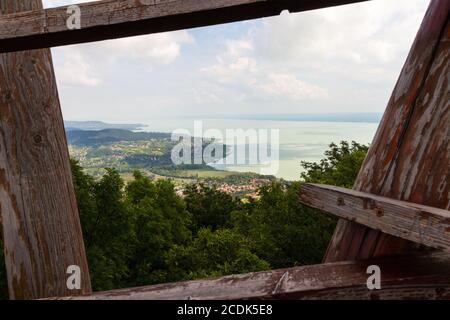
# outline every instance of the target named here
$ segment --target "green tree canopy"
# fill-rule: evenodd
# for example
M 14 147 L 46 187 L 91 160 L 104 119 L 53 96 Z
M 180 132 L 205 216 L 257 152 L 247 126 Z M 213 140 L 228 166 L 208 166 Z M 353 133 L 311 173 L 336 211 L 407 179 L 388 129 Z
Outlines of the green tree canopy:
M 172 276 L 167 272 L 168 268 L 165 258 L 167 253 L 174 245 L 184 245 L 191 240 L 191 233 L 189 229 L 190 221 L 190 215 L 186 209 L 186 205 L 180 197 L 176 195 L 173 184 L 169 181 L 159 180 L 152 182 L 149 178 L 145 177 L 139 172 L 135 172 L 134 176 L 134 180 L 129 183 L 126 188 L 126 196 L 129 207 L 136 222 L 135 227 L 136 243 L 133 249 L 133 256 L 130 262 L 131 273 L 130 284 L 135 285 L 140 285 L 158 283 L 164 282 Z
M 231 274 L 316 263 L 321 261 L 335 226 L 336 219 L 300 204 L 298 198 L 300 183 L 273 182 L 260 188 L 258 199 L 239 200 L 210 186 L 199 184 L 186 186 L 184 197 L 177 196 L 173 183 L 165 180 L 152 180 L 136 170 L 132 180 L 126 184 L 116 169 L 107 169 L 99 181 L 85 173 L 76 161 L 71 161 L 74 184 L 93 287 L 95 291 Z M 330 184 L 347 187 L 352 186 L 369 147 L 355 143 L 342 142 L 338 145 L 332 143 L 325 153 L 326 158 L 317 163 L 301 162 L 306 171 L 301 176 L 302 181 Z M 0 255 L 0 298 L 7 298 L 6 274 L 3 262 L 4 258 L 2 249 Z
M 339 145 L 333 143 L 329 145 L 329 150 L 325 151 L 325 158 L 318 163 L 301 161 L 302 167 L 307 170 L 301 174 L 301 179 L 306 182 L 326 184 L 334 185 L 348 188 L 352 188 L 368 150 L 368 146 L 357 143 L 352 140 L 351 144 L 343 140 Z
M 214 230 L 226 226 L 230 218 L 230 215 L 236 206 L 236 202 L 231 195 L 219 191 L 215 188 L 201 184 L 193 184 L 187 186 L 184 191 L 187 210 L 192 214 L 192 228 L 194 232 L 205 227 Z
M 256 271 L 265 270 L 269 269 L 269 264 L 253 253 L 251 245 L 246 237 L 230 229 L 224 229 L 213 231 L 208 228 L 201 228 L 198 233 L 197 236 L 189 246 L 177 246 L 172 249 L 167 256 L 170 274 L 174 277 L 173 280 L 190 279 Z
M 256 205 L 251 207 L 250 211 L 241 214 L 240 222 L 244 221 L 245 226 L 235 225 L 241 230 L 247 230 L 248 237 L 254 244 L 256 255 L 269 262 L 272 268 L 280 268 L 305 264 L 320 263 L 334 229 L 336 221 L 334 218 L 302 205 L 298 200 L 300 183 L 293 183 L 285 188 L 281 183 L 274 182 L 260 189 L 260 198 Z M 247 215 L 247 219 L 243 220 L 242 215 Z

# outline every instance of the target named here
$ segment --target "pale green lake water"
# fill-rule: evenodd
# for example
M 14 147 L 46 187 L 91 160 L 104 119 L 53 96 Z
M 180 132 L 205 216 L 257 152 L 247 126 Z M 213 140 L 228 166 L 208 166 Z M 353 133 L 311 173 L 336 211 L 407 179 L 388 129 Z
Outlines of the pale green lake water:
M 280 178 L 288 180 L 298 180 L 302 169 L 300 165 L 300 161 L 318 161 L 324 157 L 324 151 L 327 150 L 329 144 L 333 142 L 337 143 L 343 140 L 348 141 L 354 141 L 366 144 L 371 143 L 379 123 L 348 122 L 316 122 L 294 121 L 246 120 L 228 119 L 202 119 L 203 131 L 210 129 L 218 129 L 225 135 L 226 129 L 256 129 L 254 130 L 265 129 L 269 130 L 274 129 L 279 129 L 279 153 L 278 170 L 275 175 Z M 149 121 L 143 121 L 149 126 L 143 129 L 147 131 L 172 132 L 177 129 L 186 129 L 192 133 L 194 132 L 194 120 L 190 119 L 157 119 Z M 216 166 L 222 169 L 244 172 L 251 172 L 262 173 L 261 170 L 262 165 L 227 165 L 223 166 Z

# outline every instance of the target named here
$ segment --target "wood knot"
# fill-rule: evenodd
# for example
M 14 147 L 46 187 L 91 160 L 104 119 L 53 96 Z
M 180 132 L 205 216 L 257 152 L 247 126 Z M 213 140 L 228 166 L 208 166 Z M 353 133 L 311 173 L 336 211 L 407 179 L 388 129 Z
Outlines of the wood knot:
M 44 111 L 48 113 L 51 112 L 52 106 L 51 108 L 51 104 L 46 103 L 42 105 L 44 106 L 43 107 Z
M 337 200 L 337 205 L 340 206 L 344 206 L 345 204 L 345 202 L 343 198 L 342 197 L 338 197 Z
M 446 292 L 445 288 L 439 287 L 435 289 L 437 297 L 439 298 L 443 296 Z
M 11 100 L 12 96 L 11 92 L 8 90 L 4 95 L 5 100 L 7 101 Z
M 41 144 L 43 140 L 42 136 L 39 134 L 35 134 L 33 137 L 33 142 L 34 140 L 35 144 Z
M 371 293 L 369 296 L 369 299 L 372 300 L 380 300 L 380 296 L 379 295 L 375 293 Z
M 421 220 L 425 220 L 426 221 L 430 219 L 432 215 L 431 213 L 424 211 L 420 211 L 419 213 Z
M 377 216 L 378 217 L 383 217 L 384 215 L 384 210 L 381 208 L 377 207 L 375 208 L 375 212 Z

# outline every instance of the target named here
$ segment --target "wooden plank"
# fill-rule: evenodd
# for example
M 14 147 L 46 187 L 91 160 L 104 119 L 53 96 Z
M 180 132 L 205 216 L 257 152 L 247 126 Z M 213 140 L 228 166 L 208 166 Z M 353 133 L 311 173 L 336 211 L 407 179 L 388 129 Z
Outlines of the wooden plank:
M 42 10 L 37 10 L 5 16 L 0 19 L 0 52 L 5 52 L 50 47 L 95 41 L 191 28 L 278 15 L 284 9 L 296 12 L 364 1 L 368 0 L 138 0 L 107 0 L 88 3 L 78 4 L 81 11 L 81 30 L 69 30 L 67 26 L 68 13 L 67 6 Z
M 211 279 L 166 284 L 96 293 L 88 296 L 62 298 L 72 300 L 205 300 L 273 299 L 406 299 L 410 298 L 421 299 L 450 299 L 450 255 L 442 253 L 432 255 L 399 257 L 379 259 L 364 261 L 351 261 L 299 267 L 272 271 L 229 276 Z M 378 265 L 381 270 L 381 290 L 368 290 L 367 285 L 367 268 L 371 265 Z
M 314 184 L 302 184 L 300 191 L 300 201 L 307 205 L 337 216 L 363 225 L 375 230 L 431 247 L 450 251 L 450 211 L 374 195 L 367 193 L 333 186 Z
M 69 163 L 69 158 L 50 50 L 44 49 L 24 52 L 0 54 L 0 187 L 1 219 L 3 226 L 4 247 L 10 299 L 32 299 L 58 295 L 90 293 L 90 280 Z M 0 15 L 17 11 L 43 8 L 41 0 L 0 0 Z M 69 265 L 78 265 L 81 269 L 81 291 L 69 291 L 66 285 L 67 276 L 66 272 Z
M 450 147 L 449 143 L 450 129 L 449 85 L 448 78 L 450 63 L 449 57 L 450 27 L 449 23 L 450 1 L 444 0 L 432 0 L 392 95 L 379 128 L 355 184 L 353 189 L 444 209 L 450 209 Z M 324 260 L 328 262 L 359 259 L 414 251 L 415 245 L 408 241 L 387 235 L 352 222 L 340 220 L 336 229 Z

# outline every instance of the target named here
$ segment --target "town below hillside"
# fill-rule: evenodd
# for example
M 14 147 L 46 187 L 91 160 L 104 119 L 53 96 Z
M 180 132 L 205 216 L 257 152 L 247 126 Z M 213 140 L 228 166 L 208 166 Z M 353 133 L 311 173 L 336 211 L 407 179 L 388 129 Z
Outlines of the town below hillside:
M 186 185 L 200 183 L 214 187 L 223 192 L 239 197 L 257 197 L 257 190 L 262 186 L 267 184 L 276 179 L 272 176 L 264 176 L 249 172 L 245 173 L 219 170 L 212 167 L 206 163 L 174 165 L 171 158 L 172 149 L 179 143 L 171 140 L 171 135 L 167 133 L 149 132 L 137 132 L 126 129 L 128 125 L 112 125 L 96 122 L 85 122 L 81 123 L 71 122 L 69 126 L 66 122 L 66 133 L 71 157 L 78 161 L 87 173 L 97 179 L 101 178 L 105 172 L 105 168 L 115 168 L 121 175 L 126 182 L 132 179 L 134 171 L 138 170 L 151 179 L 164 179 L 172 181 L 175 185 L 177 193 L 182 196 Z M 203 141 L 202 148 L 212 141 Z M 130 125 L 132 129 L 136 129 L 139 125 Z M 226 146 L 224 152 L 226 155 Z

